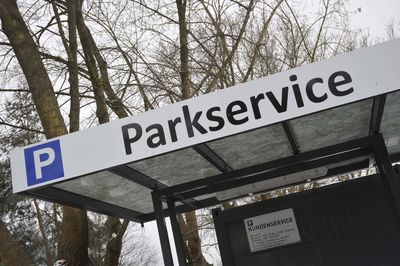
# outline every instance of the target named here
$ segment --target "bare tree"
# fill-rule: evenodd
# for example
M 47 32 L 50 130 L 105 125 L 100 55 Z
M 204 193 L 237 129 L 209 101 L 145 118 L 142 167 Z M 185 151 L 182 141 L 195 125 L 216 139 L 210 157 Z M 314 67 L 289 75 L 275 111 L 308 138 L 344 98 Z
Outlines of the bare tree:
M 101 1 L 95 0 L 58 0 L 20 1 L 18 6 L 14 0 L 0 1 L 0 16 L 5 37 L 0 44 L 1 93 L 20 92 L 31 93 L 44 130 L 18 124 L 0 116 L 0 125 L 43 132 L 48 139 L 94 125 L 193 97 L 304 64 L 314 62 L 368 44 L 365 38 L 360 37 L 360 32 L 350 30 L 348 26 L 348 14 L 342 0 L 320 0 L 312 13 L 304 14 L 305 3 L 287 0 L 263 0 L 225 1 L 205 0 L 197 1 L 177 0 L 173 1 L 163 0 L 152 1 L 144 0 Z M 88 265 L 88 219 L 85 211 L 64 207 L 61 221 L 56 210 L 52 212 L 58 244 L 58 258 L 67 260 L 71 265 Z M 178 217 L 185 240 L 188 262 L 192 265 L 207 265 L 202 244 L 200 228 L 204 225 L 197 218 L 195 213 L 191 212 Z M 116 265 L 120 259 L 124 236 L 129 222 L 110 217 L 105 222 L 107 233 L 104 265 Z M 16 81 L 21 75 L 25 76 L 28 87 L 18 87 Z M 388 26 L 389 37 L 394 35 L 394 26 Z M 48 255 L 48 265 L 52 261 Z

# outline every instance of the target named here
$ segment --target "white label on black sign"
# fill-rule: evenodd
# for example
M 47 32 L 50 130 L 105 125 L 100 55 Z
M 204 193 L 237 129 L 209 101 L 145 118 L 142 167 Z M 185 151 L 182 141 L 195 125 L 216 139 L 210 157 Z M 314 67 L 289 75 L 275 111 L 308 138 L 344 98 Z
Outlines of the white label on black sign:
M 249 218 L 244 220 L 246 230 L 251 252 L 254 252 L 280 246 L 298 242 L 301 241 L 293 211 L 293 209 L 287 209 L 266 214 Z

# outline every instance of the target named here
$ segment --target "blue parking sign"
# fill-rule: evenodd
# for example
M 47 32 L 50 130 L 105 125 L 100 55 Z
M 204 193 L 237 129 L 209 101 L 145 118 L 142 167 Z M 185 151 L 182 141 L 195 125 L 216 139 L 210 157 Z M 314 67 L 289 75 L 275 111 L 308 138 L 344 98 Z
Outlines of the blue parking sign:
M 28 148 L 24 150 L 27 179 L 28 186 L 30 186 L 41 183 L 51 180 L 59 178 L 64 177 L 64 172 L 61 152 L 60 143 L 59 139 L 49 142 L 32 147 Z

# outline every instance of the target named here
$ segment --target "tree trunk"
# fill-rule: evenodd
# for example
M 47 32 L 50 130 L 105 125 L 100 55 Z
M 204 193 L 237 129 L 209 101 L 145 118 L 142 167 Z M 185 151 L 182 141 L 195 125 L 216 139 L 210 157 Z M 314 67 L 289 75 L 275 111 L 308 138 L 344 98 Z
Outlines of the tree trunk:
M 46 137 L 51 138 L 61 135 L 66 134 L 67 132 L 54 92 L 53 87 L 47 73 L 40 56 L 39 51 L 30 34 L 27 27 L 22 18 L 19 11 L 15 0 L 2 0 L 0 3 L 0 14 L 3 31 L 8 38 L 25 76 L 43 127 Z
M 88 70 L 96 103 L 96 115 L 98 119 L 100 124 L 104 123 L 109 122 L 109 117 L 107 108 L 106 99 L 104 93 L 104 89 L 97 70 L 96 60 L 93 54 L 93 49 L 90 43 L 90 33 L 84 23 L 81 7 L 82 3 L 80 0 L 74 0 L 75 4 L 76 18 L 77 22 L 76 24 L 81 44 L 83 50 L 85 63 Z
M 70 89 L 70 95 L 71 99 L 70 108 L 70 115 L 69 113 L 70 121 L 70 132 L 74 132 L 79 130 L 80 122 L 80 109 L 79 86 L 78 70 L 77 57 L 77 44 L 76 21 L 76 6 L 74 0 L 67 0 L 68 23 L 69 41 L 69 47 L 67 48 L 68 52 L 68 66 Z
M 102 92 L 106 94 L 108 98 L 108 103 L 112 111 L 120 118 L 129 116 L 121 100 L 113 90 L 110 83 L 108 75 L 107 64 L 100 52 L 95 42 L 89 29 L 86 25 L 83 16 L 82 9 L 82 5 L 83 1 L 75 0 L 76 2 L 75 7 L 76 9 L 77 27 L 83 49 L 85 53 L 85 58 L 90 59 L 90 65 L 93 71 L 88 71 L 93 74 L 90 77 L 93 83 L 95 79 Z M 100 76 L 97 70 L 97 66 L 100 73 Z M 89 70 L 89 64 L 88 67 Z
M 184 242 L 187 260 L 190 266 L 208 266 L 212 265 L 207 262 L 201 249 L 201 242 L 199 234 L 199 229 L 196 215 L 195 211 L 185 213 L 185 220 L 182 215 L 178 215 L 178 220 L 181 229 Z
M 25 76 L 43 127 L 46 137 L 51 138 L 62 135 L 67 133 L 67 129 L 63 120 L 54 91 L 46 70 L 41 59 L 39 51 L 30 34 L 27 27 L 22 18 L 19 11 L 15 0 L 2 0 L 0 3 L 0 14 L 3 31 L 8 38 Z M 61 235 L 58 248 L 59 257 L 66 261 L 68 265 L 88 265 L 89 261 L 88 254 L 88 238 L 87 217 L 85 211 L 68 207 L 64 207 L 64 214 Z M 29 263 L 24 265 L 30 265 Z
M 20 266 L 33 265 L 33 263 L 26 252 L 15 239 L 11 234 L 5 224 L 0 219 L 0 257 L 2 262 L 4 266 Z
M 63 208 L 63 221 L 61 234 L 60 239 L 58 243 L 58 260 L 65 260 L 67 266 L 84 266 L 89 265 L 88 248 L 89 241 L 88 236 L 88 228 L 87 215 L 86 211 L 65 206 Z
M 180 48 L 180 71 L 182 91 L 182 99 L 189 99 L 191 96 L 190 69 L 189 71 L 189 59 L 188 36 L 188 32 L 186 24 L 186 10 L 187 0 L 176 0 L 177 7 L 178 11 L 179 23 Z
M 33 200 L 33 201 L 36 211 L 36 215 L 38 222 L 39 230 L 41 234 L 46 255 L 47 261 L 47 265 L 49 266 L 53 266 L 54 264 L 54 259 L 51 251 L 50 248 L 49 242 L 47 238 L 44 225 L 42 216 L 40 210 L 39 206 L 36 199 Z
M 106 249 L 106 254 L 105 259 L 104 266 L 118 266 L 122 248 L 122 238 L 126 231 L 129 221 L 125 220 L 121 223 L 119 219 L 114 217 L 108 217 L 106 223 L 108 234 L 108 241 Z

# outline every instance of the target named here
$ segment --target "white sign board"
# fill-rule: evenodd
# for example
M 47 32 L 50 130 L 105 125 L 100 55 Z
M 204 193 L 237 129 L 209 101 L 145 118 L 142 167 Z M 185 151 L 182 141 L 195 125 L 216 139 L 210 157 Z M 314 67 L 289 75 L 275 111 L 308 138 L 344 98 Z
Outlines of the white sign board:
M 266 214 L 245 219 L 244 222 L 251 252 L 255 252 L 294 243 L 301 241 L 295 218 L 294 214 L 292 209 L 287 209 L 279 211 Z
M 84 175 L 187 147 L 305 115 L 368 98 L 400 89 L 400 39 L 363 49 L 323 61 L 303 66 L 225 89 L 119 120 L 22 148 L 17 148 L 11 151 L 11 163 L 14 192 L 19 192 Z

